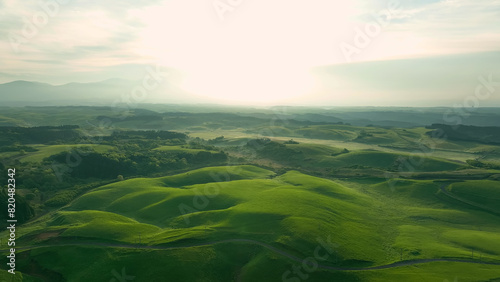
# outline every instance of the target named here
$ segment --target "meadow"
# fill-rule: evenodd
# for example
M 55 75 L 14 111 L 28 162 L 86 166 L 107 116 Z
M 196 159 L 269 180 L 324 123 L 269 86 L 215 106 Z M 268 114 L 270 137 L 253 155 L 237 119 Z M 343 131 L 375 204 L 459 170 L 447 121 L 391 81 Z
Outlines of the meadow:
M 495 281 L 500 279 L 500 209 L 500 170 L 495 167 L 499 145 L 431 136 L 432 129 L 421 126 L 406 128 L 310 122 L 298 119 L 266 128 L 266 120 L 246 113 L 233 118 L 227 113 L 211 116 L 205 113 L 164 114 L 161 119 L 141 117 L 163 113 L 136 112 L 140 119 L 116 120 L 113 135 L 106 129 L 100 132 L 100 144 L 85 138 L 63 139 L 89 129 L 82 126 L 43 143 L 29 143 L 21 134 L 11 135 L 18 143 L 0 146 L 3 167 L 15 166 L 19 172 L 19 195 L 34 212 L 17 228 L 16 276 L 8 274 L 4 265 L 0 270 L 0 277 L 9 281 L 111 281 L 124 271 L 136 281 L 459 281 Z M 81 163 L 66 171 L 59 181 L 51 168 L 54 162 L 64 163 L 67 155 L 84 150 Z M 82 121 L 106 110 L 94 109 L 88 112 L 76 111 Z M 138 120 L 151 120 L 152 130 L 137 130 Z M 69 110 L 63 108 L 56 115 L 63 123 Z M 3 230 L 1 250 L 5 253 L 7 232 Z M 169 127 L 172 119 L 183 120 L 182 124 Z M 44 112 L 37 108 L 32 114 L 43 118 Z

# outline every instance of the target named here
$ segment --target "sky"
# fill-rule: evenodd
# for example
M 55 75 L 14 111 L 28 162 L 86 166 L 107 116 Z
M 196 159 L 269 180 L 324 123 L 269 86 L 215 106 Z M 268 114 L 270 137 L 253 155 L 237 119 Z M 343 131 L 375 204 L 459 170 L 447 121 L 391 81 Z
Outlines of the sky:
M 358 0 L 344 1 L 322 0 L 168 0 L 164 1 L 72 0 L 0 0 L 0 83 L 16 80 L 25 80 L 59 84 L 74 82 L 90 82 L 116 78 L 139 80 L 143 77 L 147 66 L 162 66 L 182 75 L 174 82 L 184 91 L 223 102 L 241 104 L 355 105 L 448 105 L 467 99 L 478 85 L 478 77 L 493 75 L 493 80 L 500 81 L 499 65 L 500 59 L 500 0 Z M 491 101 L 500 105 L 499 94 Z

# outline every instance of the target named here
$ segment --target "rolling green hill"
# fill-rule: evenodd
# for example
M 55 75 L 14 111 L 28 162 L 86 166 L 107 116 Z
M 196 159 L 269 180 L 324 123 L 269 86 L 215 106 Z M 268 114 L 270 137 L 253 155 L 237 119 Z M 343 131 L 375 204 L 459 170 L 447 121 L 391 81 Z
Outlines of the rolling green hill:
M 484 261 L 500 261 L 498 217 L 457 203 L 444 200 L 440 194 L 441 183 L 428 180 L 401 180 L 392 186 L 383 179 L 337 182 L 304 174 L 297 171 L 289 171 L 279 176 L 271 171 L 253 166 L 236 166 L 210 167 L 175 175 L 156 178 L 136 178 L 101 186 L 81 196 L 65 207 L 25 225 L 18 231 L 20 245 L 31 249 L 19 253 L 19 270 L 34 277 L 51 277 L 52 281 L 73 281 L 113 279 L 112 270 L 120 272 L 123 267 L 128 273 L 145 281 L 154 277 L 167 277 L 176 281 L 198 281 L 201 276 L 208 281 L 280 281 L 284 275 L 291 279 L 297 275 L 285 273 L 304 258 L 313 257 L 317 248 L 330 255 L 324 260 L 318 262 L 322 267 L 309 273 L 311 281 L 324 281 L 332 279 L 343 281 L 388 281 L 396 279 L 412 281 L 414 274 L 426 281 L 449 279 L 453 272 L 465 281 L 474 281 L 475 277 L 487 279 L 500 277 L 498 266 L 453 262 L 427 262 L 426 259 L 451 259 L 470 260 L 472 250 Z M 329 271 L 327 267 L 350 268 L 378 267 L 402 260 L 423 260 L 421 264 L 360 271 Z M 319 155 L 332 152 L 327 148 L 294 144 L 290 146 Z M 493 181 L 483 186 L 489 197 L 499 197 Z M 459 186 L 452 186 L 453 193 L 461 192 Z
M 255 139 L 253 143 L 263 142 L 263 144 L 258 144 L 254 145 L 250 141 L 248 147 L 253 148 L 258 152 L 260 157 L 269 159 L 278 163 L 294 167 L 299 166 L 303 168 L 318 169 L 352 168 L 352 167 L 371 168 L 403 172 L 422 172 L 445 171 L 455 170 L 466 167 L 466 164 L 441 158 L 435 157 L 431 155 L 414 155 L 407 153 L 399 153 L 387 152 L 370 149 L 349 151 L 348 148 L 338 148 L 324 145 L 304 143 L 298 144 L 279 144 L 273 141 L 266 141 L 266 139 Z
M 490 210 L 498 212 L 500 215 L 500 185 L 498 181 L 484 180 L 468 180 L 470 181 L 459 182 L 451 184 L 448 189 L 451 193 L 461 198 L 466 199 L 472 203 L 477 205 L 480 207 L 484 207 Z

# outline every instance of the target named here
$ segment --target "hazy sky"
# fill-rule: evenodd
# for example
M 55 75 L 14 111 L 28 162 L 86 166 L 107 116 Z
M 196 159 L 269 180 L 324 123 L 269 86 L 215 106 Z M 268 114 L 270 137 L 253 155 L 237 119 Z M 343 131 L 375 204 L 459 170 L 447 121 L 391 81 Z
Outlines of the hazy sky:
M 500 0 L 398 0 L 345 1 L 319 0 L 170 0 L 165 1 L 71 0 L 2 0 L 0 6 L 0 83 L 21 79 L 57 84 L 105 80 L 111 78 L 142 79 L 146 65 L 160 64 L 183 71 L 184 79 L 179 86 L 184 90 L 204 96 L 242 103 L 278 103 L 360 105 L 365 103 L 400 104 L 421 102 L 425 105 L 445 104 L 462 100 L 476 88 L 478 76 L 491 74 L 499 82 L 500 20 Z M 334 64 L 331 68 L 310 68 Z M 493 101 L 500 101 L 497 94 Z M 44 8 L 39 2 L 47 3 Z

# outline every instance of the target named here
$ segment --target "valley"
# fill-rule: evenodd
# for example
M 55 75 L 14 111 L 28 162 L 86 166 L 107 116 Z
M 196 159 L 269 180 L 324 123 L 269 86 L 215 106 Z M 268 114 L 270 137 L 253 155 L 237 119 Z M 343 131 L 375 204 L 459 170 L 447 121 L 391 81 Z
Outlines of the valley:
M 61 120 L 31 128 L 3 127 L 0 151 L 3 167 L 16 167 L 19 223 L 16 242 L 16 281 L 108 281 L 118 274 L 136 277 L 140 281 L 157 281 L 155 277 L 168 277 L 175 281 L 440 281 L 459 277 L 459 281 L 494 281 L 500 277 L 500 232 L 498 204 L 500 200 L 500 144 L 489 141 L 472 141 L 433 135 L 433 128 L 422 126 L 406 128 L 369 125 L 365 126 L 289 119 L 278 122 L 276 117 L 248 118 L 237 113 L 229 114 L 132 112 L 124 119 L 102 114 L 107 109 L 93 108 L 74 118 L 83 122 L 69 126 L 65 123 L 66 107 L 55 113 Z M 139 129 L 132 119 L 156 121 Z M 2 267 L 0 278 L 10 276 Z M 474 139 L 482 137 L 478 126 Z M 7 252 L 3 238 L 0 250 Z M 6 237 L 8 231 L 2 231 L 0 238 Z M 2 120 L 14 120 L 8 114 Z M 44 107 L 33 109 L 40 113 Z M 103 124 L 95 128 L 89 124 Z

